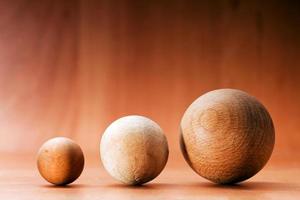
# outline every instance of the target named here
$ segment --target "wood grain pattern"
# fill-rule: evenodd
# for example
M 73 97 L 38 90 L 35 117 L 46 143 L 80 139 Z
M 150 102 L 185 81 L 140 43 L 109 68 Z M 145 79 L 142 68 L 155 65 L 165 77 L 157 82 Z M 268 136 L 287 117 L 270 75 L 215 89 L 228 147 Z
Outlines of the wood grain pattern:
M 299 2 L 291 0 L 283 1 L 238 0 L 192 1 L 177 0 L 173 1 L 158 1 L 64 0 L 12 0 L 0 1 L 0 151 L 5 152 L 25 151 L 34 153 L 45 140 L 58 135 L 70 137 L 79 143 L 84 151 L 97 152 L 101 134 L 112 121 L 124 115 L 137 114 L 148 116 L 158 122 L 166 133 L 170 146 L 171 158 L 180 159 L 178 142 L 179 124 L 183 112 L 192 101 L 202 94 L 213 89 L 227 87 L 241 89 L 257 97 L 268 109 L 273 118 L 278 138 L 275 147 L 275 156 L 285 156 L 300 150 L 299 140 L 300 92 L 299 78 L 300 74 L 300 31 Z
M 193 169 L 201 176 L 216 183 L 227 184 L 231 184 L 243 181 L 251 177 L 261 170 L 269 159 L 272 153 L 275 141 L 274 125 L 268 112 L 262 104 L 252 96 L 240 90 L 228 89 L 219 89 L 204 94 L 194 101 L 185 112 L 180 125 L 181 135 L 181 148 L 186 160 Z

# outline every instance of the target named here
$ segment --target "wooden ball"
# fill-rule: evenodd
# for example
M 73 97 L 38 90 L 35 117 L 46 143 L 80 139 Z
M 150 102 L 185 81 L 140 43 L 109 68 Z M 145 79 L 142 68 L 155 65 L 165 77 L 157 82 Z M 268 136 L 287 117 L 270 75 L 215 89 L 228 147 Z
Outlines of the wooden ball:
M 71 183 L 77 179 L 80 175 L 83 169 L 84 165 L 84 156 L 80 146 L 70 139 L 63 137 L 56 137 L 45 142 L 40 149 L 38 153 L 37 163 L 38 169 L 42 177 L 52 184 L 59 185 L 65 185 Z
M 186 160 L 193 170 L 201 176 L 213 182 L 223 184 L 230 184 L 243 181 L 251 177 L 261 170 L 271 156 L 275 140 L 274 126 L 271 118 L 265 107 L 253 97 L 242 91 L 231 89 L 219 89 L 207 93 L 201 96 L 192 103 L 185 112 L 180 125 L 181 133 L 181 149 Z
M 106 129 L 102 137 L 100 147 L 101 160 L 102 160 L 104 167 L 113 178 L 129 185 L 137 185 L 145 183 L 153 179 L 158 176 L 165 166 L 168 158 L 168 146 L 166 138 L 161 128 L 153 121 L 145 117 L 139 116 L 126 116 L 115 121 Z

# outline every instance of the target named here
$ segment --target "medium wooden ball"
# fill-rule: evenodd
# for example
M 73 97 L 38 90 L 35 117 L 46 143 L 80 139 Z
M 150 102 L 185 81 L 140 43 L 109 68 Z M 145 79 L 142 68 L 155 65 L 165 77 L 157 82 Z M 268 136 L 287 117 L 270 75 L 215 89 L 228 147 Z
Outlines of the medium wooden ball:
M 38 169 L 42 177 L 52 184 L 59 185 L 65 185 L 71 183 L 77 179 L 80 175 L 83 170 L 84 164 L 84 156 L 82 151 L 79 145 L 72 140 L 64 137 L 56 137 L 45 142 L 40 149 L 38 153 L 37 163 Z
M 251 177 L 261 170 L 270 157 L 274 147 L 275 137 L 273 122 L 268 112 L 264 106 L 252 96 L 242 91 L 234 89 L 219 89 L 207 93 L 201 96 L 192 103 L 185 112 L 180 124 L 181 134 L 181 149 L 186 160 L 193 170 L 201 176 L 213 182 L 223 184 L 230 184 L 243 181 Z
M 158 176 L 165 166 L 168 158 L 168 146 L 166 138 L 161 128 L 154 121 L 142 116 L 126 116 L 114 121 L 105 131 L 101 139 L 100 149 L 101 159 L 105 169 L 107 170 L 109 174 L 117 180 L 129 185 L 137 185 L 146 183 Z

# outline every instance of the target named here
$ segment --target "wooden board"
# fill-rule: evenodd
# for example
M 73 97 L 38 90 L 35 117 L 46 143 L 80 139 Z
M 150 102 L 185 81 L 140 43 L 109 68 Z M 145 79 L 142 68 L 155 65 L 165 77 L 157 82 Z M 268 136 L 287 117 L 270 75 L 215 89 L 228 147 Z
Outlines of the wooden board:
M 264 169 L 255 176 L 247 181 L 240 184 L 228 186 L 216 185 L 200 177 L 193 172 L 183 160 L 174 162 L 174 159 L 170 160 L 167 166 L 160 176 L 153 181 L 143 186 L 136 187 L 126 186 L 112 179 L 104 170 L 97 155 L 87 157 L 86 162 L 86 166 L 81 176 L 71 185 L 64 187 L 55 187 L 48 183 L 39 175 L 35 164 L 34 155 L 23 155 L 19 156 L 13 155 L 1 155 L 0 166 L 0 199 L 46 199 L 106 199 L 110 200 L 115 199 L 122 199 L 126 200 L 139 199 L 236 199 L 300 199 L 300 162 L 296 160 L 276 160 L 272 159 Z
M 163 1 L 78 0 L 71 1 L 53 0 L 12 0 L 0 1 L 0 151 L 25 151 L 34 152 L 45 140 L 58 135 L 68 136 L 75 140 L 87 151 L 94 152 L 98 150 L 99 139 L 105 128 L 114 120 L 122 116 L 132 114 L 146 115 L 161 125 L 167 136 L 170 145 L 171 153 L 178 150 L 178 129 L 180 120 L 187 106 L 197 97 L 210 90 L 227 87 L 242 89 L 257 97 L 269 110 L 274 120 L 276 131 L 276 153 L 289 153 L 300 150 L 299 118 L 300 114 L 300 83 L 300 6 L 297 0 L 263 2 L 259 0 L 238 1 L 240 0 L 216 1 L 181 0 Z

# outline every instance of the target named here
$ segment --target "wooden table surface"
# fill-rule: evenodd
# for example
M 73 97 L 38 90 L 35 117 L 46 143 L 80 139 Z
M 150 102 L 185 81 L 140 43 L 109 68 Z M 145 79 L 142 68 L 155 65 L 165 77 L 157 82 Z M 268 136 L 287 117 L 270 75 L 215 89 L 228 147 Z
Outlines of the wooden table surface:
M 71 185 L 64 187 L 59 187 L 53 186 L 40 177 L 35 165 L 35 155 L 11 155 L 1 154 L 0 165 L 0 199 L 124 199 L 122 200 L 131 199 L 300 199 L 300 162 L 296 159 L 283 159 L 272 158 L 265 168 L 252 178 L 247 181 L 240 184 L 228 186 L 221 186 L 209 182 L 195 174 L 181 158 L 173 162 L 171 157 L 165 169 L 157 179 L 145 185 L 136 187 L 127 186 L 120 184 L 111 178 L 104 170 L 97 156 L 86 157 L 86 166 L 81 176 Z

